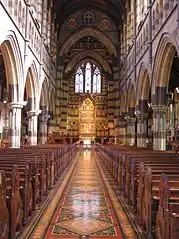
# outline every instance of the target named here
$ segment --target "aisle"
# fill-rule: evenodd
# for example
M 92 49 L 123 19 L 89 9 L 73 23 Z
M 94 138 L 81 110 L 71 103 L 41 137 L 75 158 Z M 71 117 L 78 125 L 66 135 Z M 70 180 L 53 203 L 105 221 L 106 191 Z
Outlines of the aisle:
M 45 235 L 45 239 L 66 238 L 74 238 L 72 239 L 83 237 L 85 235 L 91 239 L 98 238 L 114 239 L 118 239 L 122 238 L 121 232 L 119 227 L 112 207 L 106 191 L 103 185 L 93 156 L 91 155 L 95 152 L 86 151 L 88 152 L 81 152 L 79 160 L 77 164 L 74 172 L 67 186 L 49 226 Z

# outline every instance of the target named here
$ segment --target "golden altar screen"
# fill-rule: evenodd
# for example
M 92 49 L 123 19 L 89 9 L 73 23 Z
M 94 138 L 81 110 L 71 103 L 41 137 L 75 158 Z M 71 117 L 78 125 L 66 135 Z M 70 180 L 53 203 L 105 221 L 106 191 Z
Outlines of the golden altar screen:
M 80 138 L 91 138 L 91 139 L 95 137 L 95 108 L 94 104 L 92 100 L 88 98 L 86 98 L 83 102 L 80 108 Z

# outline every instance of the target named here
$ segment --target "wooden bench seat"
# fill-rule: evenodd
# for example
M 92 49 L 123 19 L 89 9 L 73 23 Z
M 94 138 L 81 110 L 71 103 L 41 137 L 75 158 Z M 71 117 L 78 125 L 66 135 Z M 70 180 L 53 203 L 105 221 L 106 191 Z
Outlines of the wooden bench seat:
M 179 229 L 179 198 L 178 194 L 177 197 L 173 197 L 173 190 L 174 192 L 173 184 L 171 188 L 170 181 L 170 176 L 163 174 L 161 175 L 160 186 L 160 194 L 159 205 L 157 214 L 156 219 L 156 238 L 168 239 L 168 238 L 172 239 L 176 239 L 179 238 L 179 232 L 178 227 Z M 179 183 L 175 185 L 175 191 L 179 191 Z
M 33 207 L 33 192 L 32 179 L 32 175 L 30 167 L 31 166 L 27 163 L 22 163 L 17 165 L 19 170 L 19 177 L 20 189 L 19 187 L 22 203 L 23 201 L 23 222 L 24 224 L 27 222 L 28 218 L 32 213 Z M 4 170 L 6 173 L 6 178 L 10 178 L 11 177 L 12 169 L 14 165 L 13 162 L 4 162 L 0 161 L 0 170 Z
M 0 238 L 4 239 L 8 239 L 9 235 L 9 222 L 10 218 L 9 211 L 7 206 L 6 197 L 6 187 L 7 189 L 6 182 L 6 176 L 5 171 L 1 170 L 0 171 L 0 204 Z

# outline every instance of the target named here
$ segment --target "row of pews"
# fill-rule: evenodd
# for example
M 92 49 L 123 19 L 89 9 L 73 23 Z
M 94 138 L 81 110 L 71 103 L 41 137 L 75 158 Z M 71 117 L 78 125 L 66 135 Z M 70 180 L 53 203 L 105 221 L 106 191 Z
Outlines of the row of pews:
M 48 193 L 54 186 L 74 157 L 76 153 L 76 145 L 43 145 L 45 146 L 30 147 L 22 149 L 14 149 L 6 148 L 0 150 L 0 239 L 14 238 L 17 232 L 21 230 L 23 226 L 27 223 L 32 214 L 43 201 L 48 194 Z
M 179 155 L 169 152 L 152 151 L 148 149 L 131 147 L 119 147 L 118 145 L 108 146 L 99 145 L 97 149 L 99 156 L 115 179 L 120 190 L 120 194 L 125 202 L 129 211 L 133 216 L 133 222 L 138 226 L 140 226 L 144 238 L 171 239 L 179 239 Z

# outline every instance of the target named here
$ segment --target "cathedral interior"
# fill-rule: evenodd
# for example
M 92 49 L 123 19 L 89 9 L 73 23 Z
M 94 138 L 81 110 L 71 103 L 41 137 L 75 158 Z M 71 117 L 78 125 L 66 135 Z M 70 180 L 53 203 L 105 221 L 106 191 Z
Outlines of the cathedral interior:
M 43 0 L 1 0 L 0 5 L 0 14 L 2 22 L 0 26 L 0 239 L 139 239 L 179 239 L 179 155 L 179 0 Z

